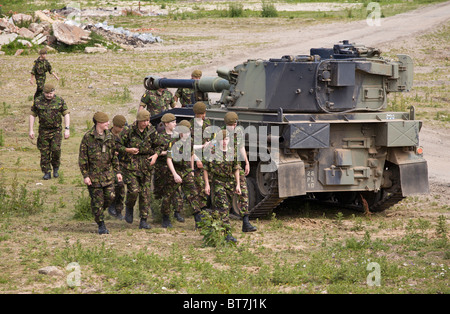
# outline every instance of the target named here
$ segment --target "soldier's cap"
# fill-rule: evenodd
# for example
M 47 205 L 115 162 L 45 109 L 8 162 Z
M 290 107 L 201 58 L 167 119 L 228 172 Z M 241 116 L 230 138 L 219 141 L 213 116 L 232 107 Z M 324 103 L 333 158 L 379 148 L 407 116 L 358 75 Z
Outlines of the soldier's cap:
M 203 102 L 196 102 L 193 107 L 193 110 L 195 114 L 202 114 L 206 112 L 206 104 Z
M 39 55 L 47 54 L 47 49 L 45 48 L 43 48 L 39 50 Z
M 229 125 L 233 125 L 233 124 L 237 123 L 238 119 L 238 115 L 234 112 L 229 112 L 225 115 L 224 120 L 225 124 Z
M 168 123 L 176 120 L 176 119 L 175 115 L 174 115 L 170 113 L 167 113 L 162 116 L 161 121 L 164 123 Z
M 195 70 L 191 73 L 191 77 L 196 78 L 201 78 L 202 75 L 202 71 L 197 69 Z
M 55 89 L 54 85 L 50 83 L 46 83 L 44 86 L 43 91 L 45 93 L 50 93 L 54 91 L 55 91 Z
M 93 117 L 96 122 L 100 123 L 104 123 L 109 121 L 109 118 L 107 114 L 103 112 L 96 112 Z
M 143 109 L 139 111 L 136 118 L 136 121 L 148 121 L 150 118 L 150 112 L 145 109 Z
M 188 133 L 190 131 L 191 127 L 191 126 L 190 122 L 186 120 L 183 120 L 179 122 L 177 126 L 177 131 L 181 133 Z
M 126 122 L 127 122 L 125 117 L 122 115 L 116 115 L 113 119 L 113 125 L 118 127 L 121 128 L 125 126 Z

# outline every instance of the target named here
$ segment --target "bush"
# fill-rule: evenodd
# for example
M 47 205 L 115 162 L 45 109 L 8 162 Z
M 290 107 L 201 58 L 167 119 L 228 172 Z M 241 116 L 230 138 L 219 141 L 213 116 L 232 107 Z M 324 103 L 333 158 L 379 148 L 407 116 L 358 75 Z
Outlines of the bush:
M 228 14 L 231 17 L 242 17 L 243 15 L 243 4 L 238 2 L 234 2 L 236 3 L 232 3 L 229 5 Z
M 34 191 L 30 194 L 28 191 L 25 184 L 19 185 L 16 175 L 11 183 L 9 191 L 4 183 L 6 181 L 2 173 L 0 180 L 0 199 L 1 209 L 0 216 L 6 215 L 21 216 L 25 217 L 37 213 L 42 212 L 44 208 L 44 200 L 45 198 L 41 190 Z
M 84 189 L 79 197 L 78 197 L 74 206 L 75 211 L 74 216 L 73 218 L 77 220 L 93 220 L 93 216 L 91 208 L 91 200 L 89 195 L 85 197 L 85 192 Z
M 226 242 L 225 238 L 230 231 L 224 223 L 221 218 L 219 213 L 214 211 L 210 213 L 206 211 L 202 211 L 203 218 L 198 224 L 201 229 L 200 233 L 203 237 L 203 244 L 206 246 L 213 247 L 226 246 L 227 244 L 233 242 Z
M 272 3 L 268 3 L 264 1 L 262 3 L 262 7 L 261 16 L 264 17 L 276 17 L 278 16 L 278 12 L 274 4 Z

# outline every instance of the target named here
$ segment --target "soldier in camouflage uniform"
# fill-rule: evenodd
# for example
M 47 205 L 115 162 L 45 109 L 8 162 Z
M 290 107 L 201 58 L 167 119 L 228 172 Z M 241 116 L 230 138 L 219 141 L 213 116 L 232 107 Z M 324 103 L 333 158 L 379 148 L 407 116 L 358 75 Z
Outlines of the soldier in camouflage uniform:
M 51 74 L 59 81 L 59 78 L 54 71 L 52 73 L 52 67 L 47 59 L 46 60 L 47 53 L 46 49 L 41 49 L 39 52 L 39 58 L 35 60 L 31 73 L 30 84 L 34 84 L 33 80 L 36 79 L 37 89 L 35 93 L 34 98 L 35 99 L 42 94 L 45 83 L 46 77 L 47 72 Z
M 203 92 L 197 91 L 191 88 L 178 88 L 174 96 L 175 103 L 179 100 L 182 107 L 185 107 L 195 103 L 199 101 L 209 102 L 208 94 Z M 191 75 L 191 79 L 199 80 L 202 76 L 202 72 L 199 70 L 194 70 Z
M 124 173 L 124 180 L 127 186 L 126 207 L 125 221 L 131 224 L 133 221 L 133 208 L 139 196 L 140 229 L 150 229 L 151 227 L 147 223 L 147 219 L 150 207 L 152 170 L 158 156 L 161 152 L 161 145 L 156 130 L 149 122 L 150 114 L 147 110 L 143 109 L 138 112 L 136 120 L 131 126 L 122 132 L 118 146 L 119 154 L 124 156 L 125 169 L 123 169 Z
M 229 159 L 227 156 L 228 146 L 230 140 L 228 131 L 224 130 L 219 133 L 218 143 L 216 147 L 214 147 L 211 154 L 205 157 L 206 159 L 204 169 L 205 191 L 207 195 L 213 194 L 212 198 L 213 202 L 213 210 L 218 211 L 225 225 L 226 231 L 226 240 L 236 242 L 236 240 L 230 233 L 229 211 L 232 203 L 234 194 L 240 195 L 241 193 L 239 173 L 241 168 L 239 162 L 234 158 Z
M 181 138 L 180 140 L 171 143 L 167 152 L 167 164 L 173 179 L 166 185 L 166 194 L 162 201 L 161 210 L 162 212 L 167 214 L 169 210 L 171 200 L 176 194 L 178 189 L 181 188 L 193 212 L 196 224 L 201 218 L 200 212 L 201 210 L 201 199 L 197 193 L 192 170 L 195 156 L 193 152 L 190 130 L 190 123 L 186 120 L 182 120 L 177 127 Z
M 245 177 L 249 174 L 250 170 L 250 165 L 245 148 L 245 145 L 243 129 L 240 127 L 236 128 L 238 120 L 238 115 L 234 112 L 229 112 L 225 115 L 224 120 L 226 129 L 230 135 L 231 145 L 229 145 L 229 149 L 233 149 L 232 153 L 234 157 L 241 163 L 243 160 L 245 163 L 245 168 L 240 170 L 240 181 L 241 193 L 238 198 L 238 203 L 240 214 L 243 218 L 242 232 L 252 232 L 257 230 L 256 227 L 252 226 L 249 221 L 248 200 L 248 192 L 247 185 Z
M 202 102 L 196 102 L 193 107 L 194 115 L 194 119 L 190 120 L 191 129 L 193 130 L 192 134 L 193 138 L 193 146 L 195 155 L 198 156 L 195 161 L 194 170 L 194 177 L 196 188 L 196 190 L 200 197 L 201 201 L 200 205 L 202 209 L 207 207 L 208 202 L 208 198 L 204 191 L 203 168 L 203 150 L 207 149 L 211 146 L 211 141 L 208 141 L 208 138 L 204 136 L 205 131 L 207 127 L 211 126 L 211 122 L 206 116 L 206 105 Z
M 154 188 L 154 194 L 156 199 L 162 199 L 166 197 L 167 193 L 167 188 L 171 188 L 170 184 L 166 180 L 172 175 L 167 164 L 167 151 L 172 144 L 178 140 L 172 137 L 176 124 L 176 118 L 172 113 L 167 113 L 162 116 L 161 120 L 164 125 L 164 130 L 158 133 L 162 144 L 163 144 L 163 150 L 157 160 L 155 165 Z M 173 196 L 169 200 L 174 209 L 174 217 L 180 222 L 184 222 L 184 218 L 180 214 L 183 209 L 183 197 L 180 187 L 173 194 Z M 169 216 L 170 212 L 167 210 L 170 208 L 164 208 L 166 209 L 161 211 L 163 216 L 162 224 L 163 228 L 172 227 Z
M 151 116 L 153 116 L 170 109 L 175 107 L 175 102 L 172 93 L 166 89 L 161 88 L 156 90 L 146 90 L 141 99 L 139 110 L 145 109 L 150 112 Z
M 125 193 L 126 190 L 124 182 L 116 180 L 115 183 L 115 198 L 111 205 L 108 207 L 108 213 L 122 221 L 123 218 L 122 212 L 124 207 Z M 116 143 L 120 140 L 122 131 L 127 125 L 126 118 L 122 115 L 116 115 L 113 119 L 113 127 L 109 130 L 114 137 Z M 120 156 L 117 149 L 116 154 L 118 157 L 120 168 L 121 170 L 123 167 L 123 156 Z
M 51 179 L 51 170 L 53 166 L 53 175 L 55 178 L 59 176 L 58 172 L 60 165 L 62 134 L 62 116 L 64 117 L 65 127 L 64 138 L 68 139 L 70 135 L 69 127 L 70 121 L 69 110 L 64 100 L 60 97 L 55 95 L 55 87 L 49 83 L 44 86 L 44 94 L 36 98 L 31 108 L 31 113 L 29 119 L 29 138 L 35 139 L 34 127 L 34 123 L 37 116 L 39 119 L 39 133 L 37 141 L 37 146 L 41 153 L 40 166 L 44 175 L 43 180 Z
M 114 199 L 115 194 L 114 189 L 114 184 L 116 177 L 119 182 L 123 180 L 120 172 L 118 159 L 115 153 L 115 142 L 114 137 L 108 129 L 109 123 L 108 117 L 105 113 L 97 112 L 93 118 L 95 126 L 84 135 L 80 145 L 79 154 L 79 166 L 84 179 L 84 183 L 88 186 L 89 193 L 91 198 L 91 207 L 95 220 L 98 225 L 98 234 L 108 234 L 109 232 L 104 223 L 104 211 L 111 203 Z

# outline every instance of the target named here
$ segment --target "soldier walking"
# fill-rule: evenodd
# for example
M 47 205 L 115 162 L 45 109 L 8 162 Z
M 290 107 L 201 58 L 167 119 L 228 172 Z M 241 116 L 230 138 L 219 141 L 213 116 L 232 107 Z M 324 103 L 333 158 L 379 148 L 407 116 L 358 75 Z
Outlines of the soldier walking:
M 180 188 L 184 194 L 193 212 L 196 225 L 201 219 L 201 198 L 197 191 L 192 170 L 195 156 L 192 149 L 192 141 L 190 131 L 190 123 L 186 120 L 182 120 L 178 125 L 180 137 L 181 139 L 174 143 L 171 143 L 167 152 L 167 164 L 171 174 L 172 174 L 171 179 L 167 185 L 166 191 L 166 195 L 163 199 L 161 207 L 161 211 L 167 215 L 170 205 L 171 200 Z
M 151 229 L 150 225 L 148 225 L 147 220 L 150 207 L 151 195 L 151 183 L 153 166 L 161 152 L 161 145 L 156 130 L 149 122 L 150 114 L 147 110 L 143 109 L 138 112 L 136 120 L 130 127 L 123 131 L 121 137 L 119 145 L 119 154 L 123 155 L 125 164 L 124 177 L 127 188 L 125 221 L 131 224 L 133 221 L 133 210 L 135 204 L 139 196 L 140 229 Z
M 45 83 L 46 77 L 47 72 L 51 74 L 58 80 L 60 79 L 53 70 L 52 72 L 52 67 L 47 58 L 47 50 L 44 48 L 39 51 L 39 57 L 34 62 L 33 67 L 31 71 L 30 84 L 34 84 L 34 80 L 36 81 L 37 87 L 34 97 L 34 99 L 41 95 L 42 95 Z
M 62 117 L 64 117 L 65 128 L 64 133 L 64 138 L 68 139 L 70 135 L 70 117 L 68 107 L 63 99 L 55 94 L 55 87 L 51 84 L 47 83 L 44 87 L 43 91 L 43 95 L 38 96 L 35 100 L 31 108 L 31 113 L 29 119 L 29 138 L 35 139 L 34 124 L 37 116 L 39 119 L 39 133 L 37 141 L 37 146 L 41 154 L 40 165 L 41 169 L 44 174 L 43 179 L 47 180 L 51 179 L 51 171 L 53 166 L 53 175 L 56 179 L 59 175 L 58 172 L 60 165 L 62 134 Z
M 122 182 L 122 176 L 120 172 L 118 159 L 115 153 L 115 142 L 114 137 L 108 129 L 109 121 L 107 114 L 100 112 L 96 112 L 93 117 L 94 127 L 84 135 L 80 145 L 79 154 L 79 166 L 84 179 L 84 183 L 88 186 L 89 193 L 91 198 L 91 208 L 95 221 L 98 225 L 98 234 L 108 234 L 109 232 L 104 223 L 104 210 L 113 202 L 115 195 L 115 188 L 114 184 L 116 177 L 118 182 Z
M 218 145 L 212 149 L 212 153 L 206 157 L 207 159 L 204 169 L 205 191 L 207 195 L 213 194 L 212 198 L 213 204 L 213 210 L 217 210 L 224 224 L 226 232 L 226 241 L 238 242 L 231 234 L 231 226 L 229 220 L 229 213 L 234 194 L 240 195 L 241 193 L 239 172 L 241 167 L 238 161 L 233 157 L 230 161 L 227 157 L 228 146 L 230 138 L 227 131 L 223 130 L 218 139 Z
M 108 210 L 109 214 L 121 220 L 124 218 L 122 214 L 124 206 L 125 194 L 126 189 L 123 180 L 121 181 L 115 180 L 115 198 L 111 205 L 109 206 Z M 122 115 L 116 115 L 113 119 L 113 127 L 109 130 L 114 137 L 116 143 L 120 141 L 121 137 L 121 133 L 127 124 L 126 118 Z M 122 171 L 124 161 L 123 160 L 123 156 L 119 155 L 118 148 L 115 153 L 118 157 L 120 170 Z
M 167 152 L 172 145 L 177 139 L 172 138 L 176 124 L 176 118 L 172 113 L 167 113 L 162 116 L 161 120 L 164 125 L 164 130 L 158 133 L 164 148 L 156 162 L 155 166 L 154 187 L 154 194 L 156 199 L 162 199 L 166 197 L 167 193 L 167 188 L 171 188 L 170 183 L 168 183 L 168 178 L 172 175 L 167 164 Z M 183 197 L 180 188 L 177 188 L 172 197 L 169 199 L 170 203 L 174 208 L 174 216 L 177 221 L 184 222 L 184 218 L 180 215 L 183 208 Z M 163 228 L 172 227 L 169 216 L 170 214 L 169 208 L 164 208 L 161 212 L 163 216 L 162 225 Z
M 228 149 L 232 149 L 232 156 L 237 159 L 240 164 L 244 161 L 245 165 L 244 170 L 241 166 L 239 173 L 241 193 L 238 197 L 238 202 L 239 212 L 243 220 L 242 232 L 253 232 L 258 229 L 249 223 L 248 192 L 246 181 L 246 177 L 250 171 L 250 165 L 245 148 L 245 142 L 243 130 L 241 127 L 237 128 L 238 116 L 235 112 L 228 112 L 224 118 L 225 125 L 230 137 L 231 144 Z

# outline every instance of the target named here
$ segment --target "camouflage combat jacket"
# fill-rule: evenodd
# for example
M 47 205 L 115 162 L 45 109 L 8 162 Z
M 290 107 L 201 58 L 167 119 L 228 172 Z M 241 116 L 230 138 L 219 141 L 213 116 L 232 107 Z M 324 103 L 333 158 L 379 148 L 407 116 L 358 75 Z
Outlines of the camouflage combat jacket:
M 200 132 L 200 127 L 199 125 L 195 123 L 195 118 L 194 118 L 190 120 L 191 126 L 191 131 L 193 143 L 193 145 L 202 145 L 211 140 L 213 138 L 211 137 L 205 136 L 205 129 L 210 126 L 211 126 L 211 121 L 207 118 L 205 118 L 201 127 L 201 131 Z M 201 160 L 202 159 L 203 159 L 204 152 L 200 149 L 196 149 L 194 152 L 198 157 L 202 156 Z
M 141 98 L 141 102 L 147 105 L 145 109 L 149 111 L 152 116 L 156 115 L 162 112 L 170 109 L 175 107 L 175 102 L 173 96 L 171 92 L 167 90 L 163 90 L 161 95 L 158 90 L 147 90 Z
M 151 175 L 151 173 L 153 166 L 150 166 L 151 160 L 147 159 L 156 153 L 159 155 L 163 149 L 163 147 L 155 128 L 151 125 L 145 128 L 143 132 L 139 132 L 138 123 L 134 122 L 131 126 L 121 132 L 121 138 L 117 140 L 119 153 L 123 157 L 124 169 L 135 172 L 135 175 Z M 135 155 L 126 152 L 126 148 L 139 148 L 139 153 Z
M 46 72 L 51 73 L 52 73 L 52 68 L 48 60 L 44 59 L 45 60 L 41 60 L 39 57 L 38 59 L 34 61 L 34 64 L 31 73 L 35 76 L 36 82 L 39 88 L 43 89 L 44 83 L 45 85 L 46 76 Z
M 185 143 L 179 138 L 170 143 L 168 149 L 167 154 L 167 158 L 171 158 L 175 169 L 178 174 L 182 177 L 186 176 L 188 174 L 192 171 L 191 162 L 191 157 L 193 153 L 193 145 L 192 141 L 188 139 Z M 184 152 L 184 149 L 190 146 L 190 151 Z
M 180 139 L 178 138 L 172 138 L 172 134 L 170 134 L 166 133 L 165 128 L 163 131 L 158 133 L 159 139 L 161 146 L 161 151 L 166 151 L 171 147 L 173 143 Z M 165 156 L 159 156 L 156 162 L 155 166 L 163 171 L 169 170 L 168 169 L 167 164 L 167 155 Z
M 109 130 L 105 130 L 103 136 L 99 136 L 94 126 L 93 128 L 84 135 L 80 145 L 79 154 L 79 165 L 83 178 L 89 177 L 92 183 L 92 187 L 102 187 L 110 185 L 115 182 L 115 174 L 120 173 L 119 162 L 116 154 L 114 135 Z
M 195 90 L 190 88 L 178 88 L 175 94 L 175 95 L 179 100 L 183 108 L 184 107 L 195 103 L 198 101 L 208 101 L 208 95 L 207 93 L 199 92 L 195 92 Z
M 234 182 L 235 178 L 234 174 L 235 170 L 241 169 L 240 164 L 235 158 L 231 160 L 227 160 L 227 153 L 213 147 L 212 154 L 205 157 L 204 169 L 208 172 L 209 178 L 215 181 L 228 182 Z
M 50 100 L 46 99 L 44 95 L 39 95 L 35 100 L 31 108 L 31 114 L 35 117 L 39 117 L 39 130 L 58 129 L 62 129 L 62 117 L 70 112 L 65 102 L 61 97 L 57 96 Z

